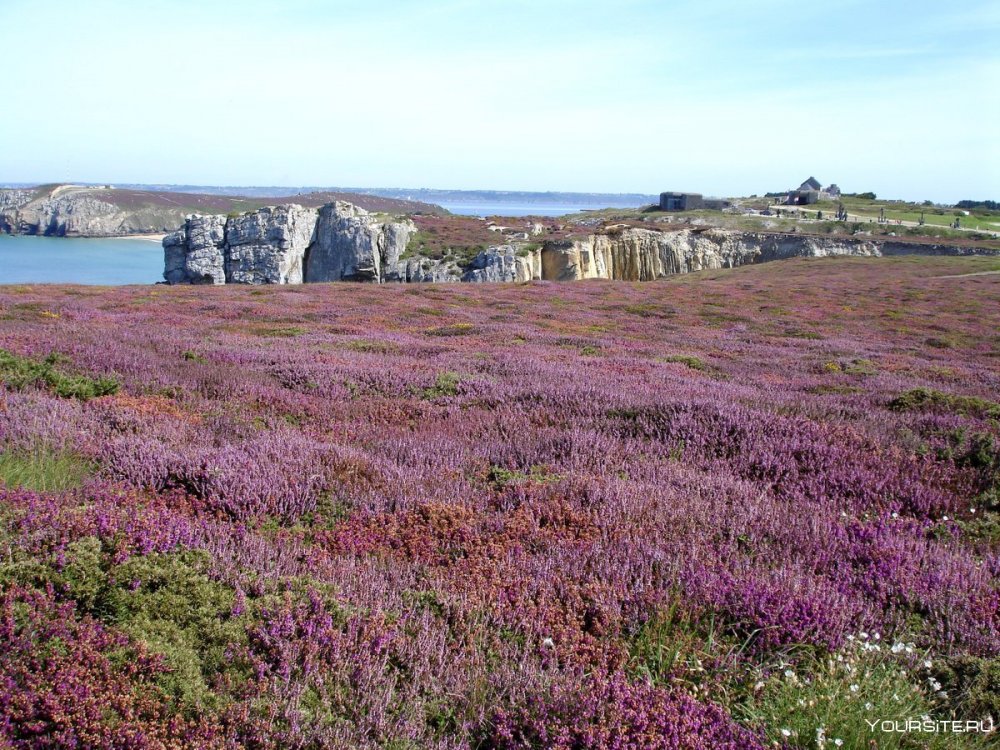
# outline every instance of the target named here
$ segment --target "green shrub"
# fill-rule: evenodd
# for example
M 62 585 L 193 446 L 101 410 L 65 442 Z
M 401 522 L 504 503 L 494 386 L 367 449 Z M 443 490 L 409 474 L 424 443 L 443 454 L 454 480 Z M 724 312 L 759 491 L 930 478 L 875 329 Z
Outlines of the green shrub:
M 709 365 L 699 358 L 695 356 L 685 355 L 667 355 L 658 359 L 666 363 L 675 363 L 682 364 L 691 369 L 702 371 L 706 371 L 710 369 Z
M 455 372 L 449 371 L 437 374 L 434 385 L 423 390 L 422 394 L 424 398 L 431 399 L 448 396 L 454 396 L 458 394 L 458 387 L 461 381 L 461 376 Z
M 118 393 L 121 384 L 113 377 L 101 376 L 94 378 L 81 375 L 67 374 L 56 367 L 66 360 L 54 352 L 41 360 L 15 355 L 0 348 L 0 382 L 14 390 L 22 390 L 30 386 L 46 388 L 58 396 L 83 400 Z
M 343 344 L 344 348 L 357 352 L 368 353 L 375 353 L 384 354 L 399 352 L 399 346 L 392 342 L 356 339 L 347 342 Z
M 227 656 L 246 640 L 246 624 L 243 617 L 233 615 L 236 592 L 208 577 L 210 558 L 205 552 L 185 551 L 171 554 L 154 554 L 132 558 L 110 571 L 108 587 L 105 591 L 105 617 L 164 657 L 172 671 L 159 679 L 161 688 L 185 710 L 193 711 L 216 707 L 220 699 L 211 688 L 211 684 L 218 676 L 226 674 L 240 683 L 249 677 L 244 666 Z
M 900 394 L 889 402 L 889 408 L 894 411 L 906 412 L 933 409 L 964 415 L 996 419 L 1000 419 L 1000 404 L 983 398 L 948 394 L 934 389 L 926 388 L 914 388 Z
M 1000 717 L 1000 657 L 985 658 L 965 655 L 939 660 L 933 664 L 933 677 L 941 683 L 952 710 L 957 716 L 967 716 L 976 719 L 985 716 Z
M 116 565 L 114 550 L 95 537 L 85 537 L 67 545 L 61 567 L 32 563 L 0 570 L 0 581 L 15 575 L 21 584 L 40 588 L 50 585 L 74 602 L 79 610 L 119 629 L 163 656 L 170 670 L 158 678 L 159 686 L 178 707 L 189 713 L 217 708 L 224 697 L 213 691 L 213 683 L 236 685 L 250 678 L 246 665 L 230 657 L 247 640 L 246 631 L 249 615 L 234 615 L 235 591 L 209 578 L 210 556 L 203 551 L 188 551 L 132 557 Z

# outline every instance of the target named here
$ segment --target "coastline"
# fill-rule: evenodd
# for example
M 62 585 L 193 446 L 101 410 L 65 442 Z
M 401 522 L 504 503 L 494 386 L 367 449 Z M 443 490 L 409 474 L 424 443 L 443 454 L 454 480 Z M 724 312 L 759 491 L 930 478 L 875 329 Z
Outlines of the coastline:
M 124 235 L 102 238 L 100 239 L 140 240 L 145 240 L 153 242 L 162 243 L 163 238 L 166 237 L 166 233 L 160 233 L 156 234 L 134 234 Z

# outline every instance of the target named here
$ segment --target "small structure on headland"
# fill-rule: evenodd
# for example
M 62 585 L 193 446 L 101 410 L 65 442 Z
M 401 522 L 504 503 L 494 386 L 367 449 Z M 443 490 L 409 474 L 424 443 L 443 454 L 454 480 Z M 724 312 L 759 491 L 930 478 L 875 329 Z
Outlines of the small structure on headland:
M 660 201 L 659 206 L 661 211 L 679 211 L 699 209 L 703 207 L 704 200 L 702 195 L 697 193 L 673 192 L 664 192 L 660 194 Z
M 841 193 L 840 188 L 834 183 L 825 188 L 815 177 L 811 176 L 796 189 L 789 191 L 786 200 L 786 205 L 811 205 L 823 200 L 829 200 L 839 197 Z
M 727 205 L 722 199 L 710 198 L 704 198 L 702 194 L 683 192 L 662 192 L 660 196 L 659 207 L 660 211 L 682 211 L 704 209 L 720 210 Z

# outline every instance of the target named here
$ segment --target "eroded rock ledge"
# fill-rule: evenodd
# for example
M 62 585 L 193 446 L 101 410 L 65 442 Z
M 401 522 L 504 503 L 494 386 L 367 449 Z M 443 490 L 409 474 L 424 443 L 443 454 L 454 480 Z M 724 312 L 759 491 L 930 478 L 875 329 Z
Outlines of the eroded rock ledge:
M 741 232 L 714 228 L 659 231 L 632 227 L 614 227 L 574 240 L 547 241 L 540 245 L 505 244 L 487 248 L 462 269 L 453 261 L 409 256 L 407 246 L 416 229 L 410 221 L 383 221 L 349 203 L 337 201 L 316 210 L 291 204 L 272 207 L 233 217 L 191 216 L 181 230 L 164 238 L 165 278 L 168 283 L 221 284 L 225 283 L 278 284 L 337 281 L 386 282 L 521 282 L 535 280 L 565 281 L 591 279 L 646 281 L 682 273 L 723 268 L 795 257 L 820 257 L 836 255 L 873 256 L 908 254 L 996 254 L 1000 253 L 951 245 L 933 245 L 869 239 Z

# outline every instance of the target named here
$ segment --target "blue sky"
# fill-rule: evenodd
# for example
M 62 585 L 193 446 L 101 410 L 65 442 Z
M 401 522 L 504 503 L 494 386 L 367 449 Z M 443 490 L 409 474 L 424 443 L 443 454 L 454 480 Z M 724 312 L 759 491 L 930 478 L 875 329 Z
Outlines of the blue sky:
M 0 182 L 74 180 L 153 183 L 378 186 L 626 192 L 684 189 L 715 195 L 739 195 L 788 188 L 811 174 L 849 190 L 918 200 L 1000 199 L 1000 2 L 844 1 L 838 3 L 635 0 L 593 2 L 498 0 L 276 0 L 261 2 L 70 0 L 0 0 L 0 64 L 5 72 L 0 119 Z

